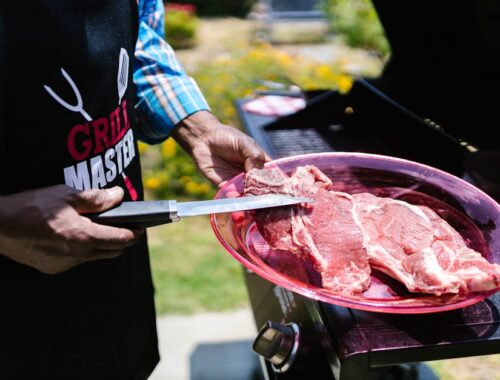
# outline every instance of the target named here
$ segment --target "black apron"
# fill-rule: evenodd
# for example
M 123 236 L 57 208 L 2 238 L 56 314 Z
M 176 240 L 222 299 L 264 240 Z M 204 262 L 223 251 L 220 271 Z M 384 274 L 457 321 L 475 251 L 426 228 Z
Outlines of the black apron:
M 407 0 L 403 1 L 383 0 L 373 0 L 391 46 L 392 55 L 381 80 L 377 84 L 394 98 L 425 118 L 431 118 L 456 137 L 466 140 L 480 148 L 500 148 L 500 97 L 497 92 L 500 87 L 500 2 L 496 0 Z
M 17 0 L 0 2 L 1 55 L 0 62 L 2 102 L 0 141 L 0 195 L 58 184 L 66 184 L 78 189 L 105 188 L 119 185 L 124 188 L 127 200 L 142 199 L 140 166 L 135 136 L 134 95 L 132 68 L 138 28 L 137 6 L 134 0 Z M 119 258 L 84 264 L 58 276 L 45 275 L 0 255 L 0 379 L 145 379 L 158 361 L 153 289 L 145 236 L 138 244 L 125 251 Z

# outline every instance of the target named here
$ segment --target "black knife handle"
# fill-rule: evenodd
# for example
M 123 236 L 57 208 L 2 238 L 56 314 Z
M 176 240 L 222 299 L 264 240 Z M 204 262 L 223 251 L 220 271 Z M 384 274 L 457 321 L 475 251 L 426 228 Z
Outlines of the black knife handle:
M 101 213 L 87 214 L 85 216 L 91 219 L 93 222 L 106 225 L 129 228 L 145 228 L 163 224 L 171 223 L 179 220 L 177 213 L 177 201 L 169 200 L 171 201 L 148 201 L 122 202 L 119 206 Z

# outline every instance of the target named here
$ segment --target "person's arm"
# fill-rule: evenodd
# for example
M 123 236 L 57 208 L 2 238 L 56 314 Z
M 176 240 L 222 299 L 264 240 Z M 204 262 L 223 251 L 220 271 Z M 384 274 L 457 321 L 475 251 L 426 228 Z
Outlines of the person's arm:
M 177 59 L 173 50 L 164 39 L 164 7 L 162 1 L 152 0 L 139 0 L 139 36 L 135 51 L 134 70 L 134 80 L 137 90 L 138 101 L 136 108 L 140 120 L 139 127 L 139 138 L 148 143 L 160 143 L 170 136 L 172 131 L 182 120 L 199 111 L 209 111 L 210 109 L 205 99 L 194 80 L 186 74 L 185 70 Z
M 141 121 L 140 138 L 144 141 L 151 143 L 161 142 L 171 135 L 191 155 L 200 171 L 213 183 L 218 185 L 244 170 L 248 170 L 254 167 L 261 167 L 268 158 L 262 149 L 248 136 L 239 130 L 223 124 L 211 113 L 205 100 L 194 80 L 188 76 L 176 58 L 172 48 L 163 40 L 163 5 L 161 1 L 151 0 L 139 0 L 140 31 L 135 56 L 134 78 L 138 91 L 138 100 L 137 110 Z
M 20 263 L 30 266 L 44 273 L 51 274 L 63 272 L 84 262 L 112 258 L 120 255 L 124 248 L 135 243 L 141 232 L 99 225 L 80 214 L 84 213 L 93 213 L 103 211 L 119 204 L 123 197 L 123 191 L 120 187 L 104 190 L 89 190 L 80 192 L 64 185 L 33 190 L 0 197 L 0 254 Z

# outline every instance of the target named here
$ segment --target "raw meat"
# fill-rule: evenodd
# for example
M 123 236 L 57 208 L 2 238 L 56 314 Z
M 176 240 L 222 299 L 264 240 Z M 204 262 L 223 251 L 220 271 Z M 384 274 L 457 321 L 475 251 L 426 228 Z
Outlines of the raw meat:
M 371 266 L 402 282 L 410 291 L 439 294 L 446 293 L 456 293 L 461 290 L 472 291 L 489 290 L 500 286 L 500 266 L 490 264 L 477 252 L 467 247 L 462 238 L 451 226 L 428 207 L 411 205 L 405 202 L 386 198 L 381 198 L 366 193 L 353 195 L 358 226 L 363 229 L 364 245 L 367 251 Z
M 370 285 L 370 269 L 366 250 L 362 247 L 363 240 L 362 231 L 357 225 L 353 217 L 353 201 L 347 194 L 330 191 L 331 181 L 314 166 L 300 167 L 289 177 L 277 169 L 255 169 L 248 173 L 246 179 L 245 194 L 285 193 L 285 194 L 310 197 L 315 199 L 314 207 L 288 207 L 257 211 L 255 217 L 258 228 L 266 241 L 274 248 L 289 251 L 303 257 L 310 257 L 322 278 L 323 286 L 337 293 L 350 294 L 364 292 Z
M 479 253 L 467 247 L 462 238 L 449 224 L 428 207 L 412 205 L 402 201 L 379 197 L 366 193 L 352 195 L 333 190 L 331 181 L 320 170 L 313 166 L 299 167 L 289 176 L 278 169 L 254 169 L 247 173 L 245 183 L 245 194 L 279 193 L 313 198 L 316 203 L 303 207 L 288 207 L 257 211 L 255 217 L 257 227 L 270 246 L 276 249 L 287 250 L 304 258 L 310 258 L 321 275 L 323 287 L 344 295 L 361 293 L 369 288 L 371 268 L 381 271 L 403 283 L 410 291 L 437 294 L 488 290 L 500 287 L 500 266 L 488 263 Z

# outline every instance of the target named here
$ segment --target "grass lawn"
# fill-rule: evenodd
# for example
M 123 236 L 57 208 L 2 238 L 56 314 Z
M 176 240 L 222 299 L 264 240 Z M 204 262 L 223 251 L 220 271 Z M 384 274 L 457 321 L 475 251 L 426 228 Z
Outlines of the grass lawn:
M 179 222 L 149 229 L 149 239 L 153 274 L 156 290 L 156 304 L 158 314 L 186 314 L 202 311 L 219 311 L 246 306 L 248 302 L 240 264 L 221 247 L 212 231 L 208 217 L 195 217 L 183 219 Z

